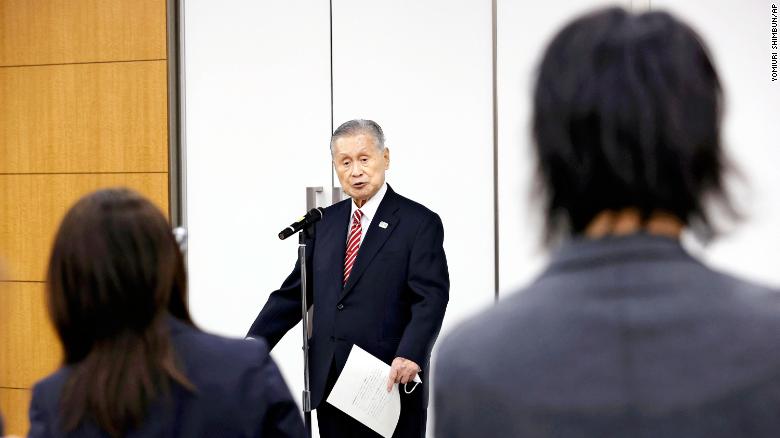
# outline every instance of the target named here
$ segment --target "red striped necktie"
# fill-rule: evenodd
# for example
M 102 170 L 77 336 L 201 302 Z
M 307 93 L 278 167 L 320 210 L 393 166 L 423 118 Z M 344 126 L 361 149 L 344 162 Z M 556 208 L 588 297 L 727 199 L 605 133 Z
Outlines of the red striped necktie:
M 357 209 L 352 216 L 352 222 L 348 238 L 346 251 L 345 255 L 344 270 L 343 285 L 346 285 L 348 279 L 352 269 L 360 246 L 362 233 L 361 219 L 363 214 L 361 210 Z

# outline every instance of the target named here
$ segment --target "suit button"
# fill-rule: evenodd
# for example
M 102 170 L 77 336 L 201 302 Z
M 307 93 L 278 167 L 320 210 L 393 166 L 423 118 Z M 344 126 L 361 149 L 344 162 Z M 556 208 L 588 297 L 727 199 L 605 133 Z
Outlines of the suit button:
M 343 310 L 344 306 L 342 303 L 340 303 L 337 305 L 337 309 L 339 310 Z
M 330 339 L 331 342 L 334 342 L 335 341 L 335 337 L 333 336 L 331 336 Z

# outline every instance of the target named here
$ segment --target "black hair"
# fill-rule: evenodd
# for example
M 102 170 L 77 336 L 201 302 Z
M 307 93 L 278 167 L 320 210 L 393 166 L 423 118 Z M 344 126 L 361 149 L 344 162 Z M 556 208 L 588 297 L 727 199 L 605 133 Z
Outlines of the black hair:
M 186 278 L 183 259 L 166 218 L 151 202 L 135 192 L 122 188 L 101 190 L 81 198 L 66 214 L 57 232 L 50 257 L 47 282 L 47 299 L 50 316 L 63 347 L 65 364 L 71 369 L 62 391 L 63 429 L 73 432 L 84 420 L 91 420 L 112 437 L 122 436 L 141 423 L 151 402 L 167 392 L 172 381 L 189 390 L 195 390 L 177 363 L 170 341 L 166 317 L 174 317 L 192 325 L 186 302 Z
M 600 211 L 636 208 L 645 220 L 655 211 L 670 213 L 686 224 L 697 218 L 704 224 L 710 223 L 704 205 L 705 195 L 714 195 L 730 208 L 723 186 L 724 161 L 720 136 L 722 93 L 718 76 L 701 38 L 688 26 L 664 11 L 631 14 L 620 8 L 609 8 L 585 15 L 565 26 L 552 40 L 545 52 L 539 69 L 534 93 L 533 132 L 540 179 L 546 199 L 547 238 L 565 231 L 580 234 Z

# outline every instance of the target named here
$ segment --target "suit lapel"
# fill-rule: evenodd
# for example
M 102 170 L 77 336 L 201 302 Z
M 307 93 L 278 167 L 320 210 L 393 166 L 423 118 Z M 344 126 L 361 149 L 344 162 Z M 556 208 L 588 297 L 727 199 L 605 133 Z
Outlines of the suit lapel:
M 387 191 L 378 208 L 376 213 L 369 226 L 364 239 L 360 247 L 351 273 L 348 280 L 341 294 L 340 299 L 343 299 L 353 288 L 375 256 L 396 228 L 400 219 L 397 215 L 398 205 L 397 196 L 388 184 Z M 386 224 L 386 226 L 379 227 L 380 222 Z
M 339 290 L 342 288 L 344 255 L 346 250 L 347 231 L 351 212 L 351 200 L 346 200 L 334 207 L 332 215 L 326 216 L 317 232 L 320 236 L 332 236 L 327 238 L 318 239 L 318 243 L 323 242 L 321 250 L 324 257 L 322 260 L 328 260 L 325 265 L 329 267 L 325 275 L 334 286 Z

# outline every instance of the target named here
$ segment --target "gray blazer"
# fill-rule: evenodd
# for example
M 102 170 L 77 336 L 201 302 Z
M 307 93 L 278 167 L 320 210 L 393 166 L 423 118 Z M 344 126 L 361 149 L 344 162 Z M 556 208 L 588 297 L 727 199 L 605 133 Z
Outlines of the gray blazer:
M 529 287 L 459 327 L 441 342 L 435 373 L 434 403 L 436 436 L 444 438 L 471 437 L 674 437 L 697 438 L 780 437 L 780 293 L 709 269 L 688 255 L 676 240 L 639 234 L 633 236 L 571 241 L 555 254 L 548 269 Z

